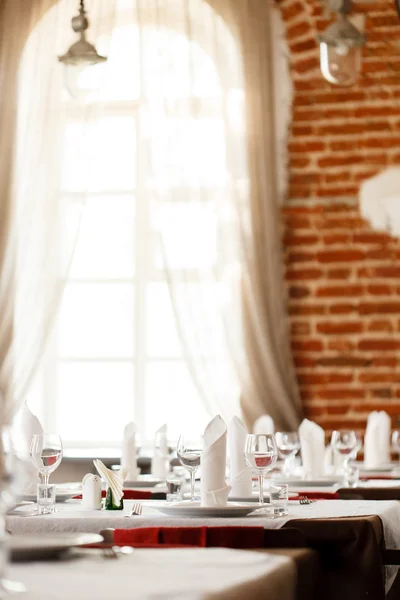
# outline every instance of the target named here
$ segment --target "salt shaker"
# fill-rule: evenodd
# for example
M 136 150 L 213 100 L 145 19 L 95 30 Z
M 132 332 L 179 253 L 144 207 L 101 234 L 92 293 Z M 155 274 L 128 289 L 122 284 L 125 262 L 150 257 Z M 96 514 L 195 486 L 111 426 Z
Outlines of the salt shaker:
M 98 510 L 102 508 L 102 486 L 101 479 L 98 475 L 94 475 L 89 473 L 83 478 L 82 485 L 82 504 L 84 508 L 95 510 Z

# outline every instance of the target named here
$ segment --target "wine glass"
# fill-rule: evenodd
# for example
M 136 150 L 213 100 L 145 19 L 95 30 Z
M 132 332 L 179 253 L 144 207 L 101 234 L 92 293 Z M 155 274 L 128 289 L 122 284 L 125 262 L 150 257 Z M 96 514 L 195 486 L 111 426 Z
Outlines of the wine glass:
M 32 438 L 30 449 L 30 453 L 31 459 L 34 465 L 39 471 L 42 477 L 43 484 L 48 485 L 50 474 L 60 465 L 63 454 L 63 450 L 61 438 L 59 434 L 35 434 Z
M 397 454 L 399 454 L 399 461 L 400 459 L 400 430 L 398 429 L 399 430 L 394 430 L 392 433 L 392 445 L 393 451 Z
M 350 459 L 356 461 L 358 452 L 360 451 L 363 445 L 363 438 L 361 433 L 359 432 L 355 432 L 356 440 L 356 445 L 350 457 Z
M 195 474 L 200 465 L 202 446 L 201 442 L 197 441 L 194 442 L 190 440 L 183 434 L 181 434 L 177 444 L 177 455 L 180 462 L 189 472 L 190 477 L 191 495 L 191 501 L 195 501 L 195 494 L 194 490 L 195 484 Z
M 248 434 L 246 438 L 244 453 L 246 462 L 251 469 L 257 473 L 259 482 L 259 502 L 261 506 L 259 512 L 268 512 L 265 510 L 264 497 L 264 491 L 263 487 L 264 481 L 264 475 L 272 469 L 276 462 L 278 457 L 278 451 L 274 435 L 272 434 Z
M 348 469 L 348 465 L 349 461 L 353 454 L 357 446 L 357 440 L 355 432 L 350 430 L 340 430 L 338 431 L 333 431 L 331 441 L 332 448 L 340 455 L 343 457 L 343 466 L 345 474 L 346 475 Z
M 279 454 L 282 459 L 284 459 L 284 463 L 283 472 L 288 475 L 290 474 L 290 466 L 291 460 L 297 453 L 300 448 L 300 443 L 299 438 L 297 432 L 278 432 L 275 434 L 275 438 Z

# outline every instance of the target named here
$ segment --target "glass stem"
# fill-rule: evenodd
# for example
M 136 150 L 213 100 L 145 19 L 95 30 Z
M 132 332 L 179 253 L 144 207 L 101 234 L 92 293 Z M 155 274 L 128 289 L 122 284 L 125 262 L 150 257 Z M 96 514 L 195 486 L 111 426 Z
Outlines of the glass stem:
M 49 485 L 49 474 L 42 474 L 42 483 L 45 485 Z
M 195 472 L 194 470 L 190 470 L 190 476 L 191 494 L 191 500 L 194 501 L 195 499 Z
M 263 490 L 264 477 L 262 473 L 259 473 L 258 480 L 259 478 L 259 502 L 262 508 L 263 506 L 264 508 L 264 488 Z

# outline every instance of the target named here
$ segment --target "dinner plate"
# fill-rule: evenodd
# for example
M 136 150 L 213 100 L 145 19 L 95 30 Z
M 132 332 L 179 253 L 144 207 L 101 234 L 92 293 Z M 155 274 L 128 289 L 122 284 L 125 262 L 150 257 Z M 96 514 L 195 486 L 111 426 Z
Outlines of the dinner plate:
M 39 560 L 53 558 L 57 557 L 71 548 L 78 547 L 83 545 L 99 543 L 103 541 L 103 537 L 99 534 L 85 533 L 53 533 L 51 534 L 29 535 L 28 534 L 20 535 L 13 535 L 8 538 L 8 544 L 10 551 L 12 561 L 18 561 Z
M 82 493 L 81 490 L 75 490 L 77 489 L 72 490 L 60 489 L 59 490 L 57 486 L 56 491 L 56 502 L 63 503 L 70 499 L 74 496 Z M 37 493 L 25 493 L 18 496 L 18 501 L 27 501 L 36 502 L 37 498 Z
M 149 487 L 154 487 L 159 484 L 166 481 L 159 478 L 154 477 L 151 475 L 139 475 L 136 480 L 124 480 L 124 488 L 128 488 L 130 487 L 134 488 Z
M 252 504 L 239 504 L 229 503 L 225 506 L 207 507 L 202 506 L 197 502 L 188 502 L 186 503 L 167 504 L 154 506 L 155 509 L 169 516 L 184 517 L 203 517 L 207 518 L 214 517 L 222 517 L 226 518 L 239 517 L 244 517 L 258 508 Z
M 250 502 L 259 502 L 259 496 L 258 492 L 254 494 L 250 497 L 239 497 L 233 496 L 229 498 L 230 501 L 235 502 L 239 502 L 243 503 Z M 289 491 L 289 495 L 288 493 L 290 499 L 296 499 L 299 495 L 299 493 Z M 264 493 L 265 496 L 264 501 L 265 503 L 269 503 L 268 491 L 266 489 Z
M 302 488 L 303 487 L 330 487 L 339 484 L 343 480 L 343 476 L 335 478 L 324 478 L 312 480 L 290 479 L 276 479 L 277 483 L 283 483 L 287 484 L 292 487 Z

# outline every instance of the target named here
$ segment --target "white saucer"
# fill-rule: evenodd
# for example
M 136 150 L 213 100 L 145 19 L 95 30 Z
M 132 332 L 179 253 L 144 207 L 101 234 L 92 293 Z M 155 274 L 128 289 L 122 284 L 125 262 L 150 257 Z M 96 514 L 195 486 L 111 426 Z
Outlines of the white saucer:
M 103 541 L 103 537 L 99 534 L 85 533 L 72 533 L 57 533 L 34 535 L 25 534 L 23 535 L 13 535 L 8 538 L 8 543 L 13 561 L 35 560 L 51 558 L 58 556 L 63 552 L 71 548 L 89 544 L 99 543 Z
M 184 517 L 203 517 L 208 518 L 213 517 L 236 518 L 245 516 L 257 509 L 254 503 L 250 504 L 241 504 L 229 503 L 225 506 L 206 507 L 201 506 L 199 502 L 189 502 L 185 503 L 167 504 L 154 506 L 155 509 L 169 516 Z

